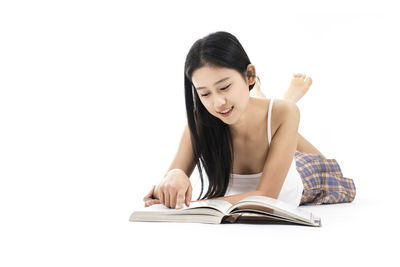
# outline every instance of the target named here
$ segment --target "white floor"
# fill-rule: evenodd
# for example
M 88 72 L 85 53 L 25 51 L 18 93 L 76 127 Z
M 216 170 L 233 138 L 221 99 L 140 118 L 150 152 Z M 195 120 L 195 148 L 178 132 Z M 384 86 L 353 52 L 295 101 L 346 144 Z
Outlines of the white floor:
M 247 225 L 243 224 L 215 225 L 179 223 L 132 223 L 129 233 L 130 239 L 141 240 L 136 244 L 141 248 L 135 257 L 145 260 L 151 258 L 153 263 L 163 264 L 167 258 L 173 261 L 174 255 L 182 257 L 178 260 L 180 267 L 189 261 L 191 265 L 198 266 L 222 264 L 243 264 L 248 265 L 263 264 L 278 264 L 283 267 L 292 264 L 298 266 L 320 265 L 325 266 L 358 266 L 362 264 L 367 264 L 385 266 L 398 266 L 399 260 L 396 255 L 398 248 L 397 243 L 400 236 L 398 226 L 398 207 L 388 202 L 385 207 L 378 198 L 357 196 L 355 200 L 351 203 L 301 207 L 314 213 L 322 218 L 322 227 L 317 228 L 291 225 Z M 157 256 L 153 257 L 155 250 Z M 145 233 L 150 237 L 148 240 Z
M 45 189 L 32 188 L 32 193 L 21 202 L 17 197 L 2 205 L 2 260 L 10 266 L 23 266 L 30 263 L 39 263 L 43 266 L 140 266 L 150 264 L 154 266 L 213 266 L 219 264 L 270 264 L 306 266 L 313 264 L 328 266 L 351 266 L 363 264 L 370 264 L 382 266 L 398 266 L 399 261 L 397 256 L 399 235 L 398 220 L 398 208 L 393 199 L 388 199 L 386 203 L 379 198 L 360 192 L 353 203 L 302 207 L 314 213 L 322 218 L 322 228 L 291 225 L 259 225 L 229 224 L 217 225 L 186 223 L 164 223 L 128 222 L 129 214 L 141 205 L 138 194 L 133 194 L 134 198 L 128 194 L 131 189 L 117 189 L 117 186 L 101 187 L 83 185 L 82 190 L 71 190 L 72 194 L 62 191 L 50 193 Z

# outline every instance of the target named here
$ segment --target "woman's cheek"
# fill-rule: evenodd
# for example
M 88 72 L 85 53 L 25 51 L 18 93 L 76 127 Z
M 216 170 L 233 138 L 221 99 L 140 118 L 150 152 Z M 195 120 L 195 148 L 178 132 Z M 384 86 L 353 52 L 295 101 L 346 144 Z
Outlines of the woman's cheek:
M 206 101 L 203 100 L 202 102 L 203 106 L 207 109 L 208 112 L 211 112 L 210 104 Z

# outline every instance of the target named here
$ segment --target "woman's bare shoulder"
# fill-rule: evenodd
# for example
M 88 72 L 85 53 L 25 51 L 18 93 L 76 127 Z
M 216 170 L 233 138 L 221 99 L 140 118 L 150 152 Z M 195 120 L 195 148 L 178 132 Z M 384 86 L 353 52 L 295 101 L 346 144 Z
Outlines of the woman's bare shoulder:
M 298 109 L 297 104 L 289 100 L 283 99 L 274 99 L 273 106 L 272 108 L 275 112 L 278 115 L 287 114 L 285 113 L 291 112 L 297 109 Z
M 276 119 L 280 118 L 283 115 L 296 109 L 298 109 L 297 104 L 289 100 L 283 99 L 279 99 L 275 98 L 273 102 L 272 111 L 272 116 Z M 268 111 L 271 100 L 270 98 L 255 98 L 257 103 L 258 104 L 260 108 L 264 108 Z
M 271 113 L 271 128 L 272 136 L 276 135 L 275 134 L 275 133 L 282 123 L 292 116 L 300 112 L 295 102 L 288 100 L 284 99 L 274 99 Z
M 271 127 L 274 133 L 274 128 L 276 129 L 287 117 L 299 111 L 297 104 L 289 100 L 274 98 L 271 114 L 271 121 L 272 125 Z M 271 102 L 271 98 L 255 98 L 254 100 L 257 104 L 259 109 L 263 109 L 264 111 L 265 120 L 267 120 L 268 116 L 269 106 Z

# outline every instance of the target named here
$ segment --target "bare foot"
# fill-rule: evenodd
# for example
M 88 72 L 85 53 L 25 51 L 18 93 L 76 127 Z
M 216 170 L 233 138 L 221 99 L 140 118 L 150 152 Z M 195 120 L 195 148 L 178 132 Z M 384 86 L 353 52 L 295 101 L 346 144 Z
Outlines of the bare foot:
M 288 89 L 285 93 L 284 95 L 284 99 L 290 100 L 296 103 L 297 102 L 303 97 L 308 90 L 312 83 L 312 81 L 311 77 L 307 77 L 307 79 L 305 74 L 294 74 L 292 80 Z

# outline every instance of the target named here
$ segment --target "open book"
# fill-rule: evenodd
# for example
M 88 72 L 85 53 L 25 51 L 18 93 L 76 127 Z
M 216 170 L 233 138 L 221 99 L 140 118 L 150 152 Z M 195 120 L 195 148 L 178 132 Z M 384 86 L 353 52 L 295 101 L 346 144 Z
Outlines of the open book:
M 138 211 L 133 212 L 130 217 L 130 221 L 147 221 L 170 222 L 189 222 L 217 224 L 224 223 L 237 223 L 296 224 L 321 227 L 321 219 L 309 212 L 287 203 L 276 199 L 262 196 L 250 196 L 241 200 L 233 205 L 226 201 L 222 200 L 207 200 L 195 202 L 191 202 L 189 208 L 185 205 L 180 209 L 170 209 L 162 204 L 156 204 Z

